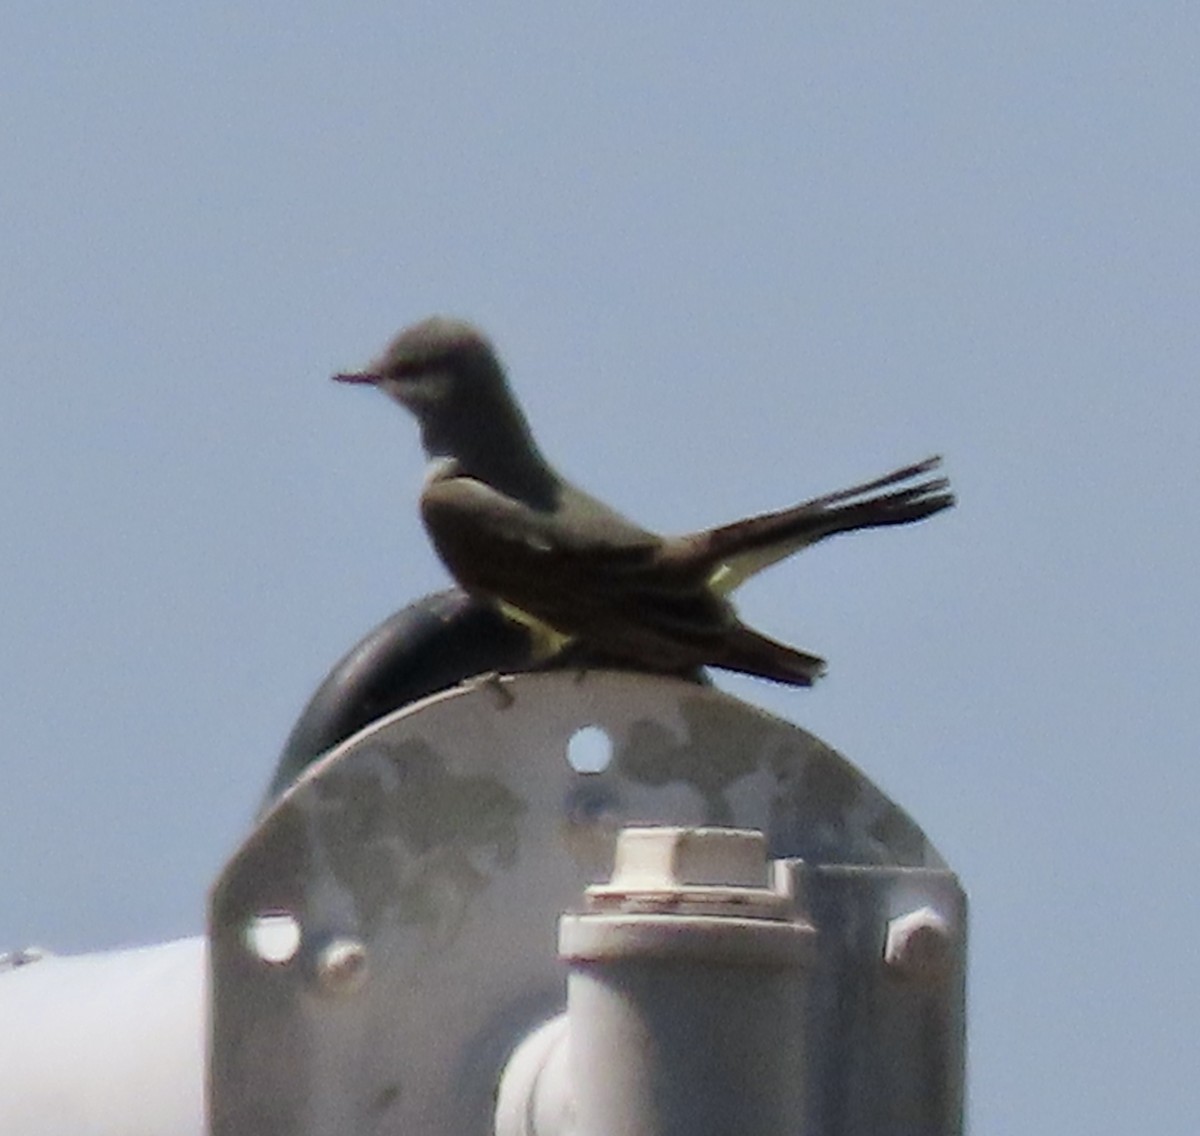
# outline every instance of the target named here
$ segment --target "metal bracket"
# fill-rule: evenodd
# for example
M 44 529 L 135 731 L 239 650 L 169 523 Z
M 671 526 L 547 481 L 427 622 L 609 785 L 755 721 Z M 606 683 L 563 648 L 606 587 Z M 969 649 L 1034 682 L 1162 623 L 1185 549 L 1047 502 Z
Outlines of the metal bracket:
M 943 869 L 944 863 L 916 824 L 846 760 L 809 733 L 713 689 L 667 678 L 598 671 L 483 679 L 404 709 L 354 736 L 315 765 L 275 804 L 226 868 L 212 893 L 210 933 L 213 978 L 209 1102 L 213 1136 L 394 1133 L 406 1136 L 483 1136 L 491 1132 L 496 1078 L 516 1042 L 563 1007 L 564 974 L 555 952 L 555 924 L 587 885 L 608 878 L 617 831 L 632 824 L 737 826 L 766 832 L 770 856 L 823 864 Z

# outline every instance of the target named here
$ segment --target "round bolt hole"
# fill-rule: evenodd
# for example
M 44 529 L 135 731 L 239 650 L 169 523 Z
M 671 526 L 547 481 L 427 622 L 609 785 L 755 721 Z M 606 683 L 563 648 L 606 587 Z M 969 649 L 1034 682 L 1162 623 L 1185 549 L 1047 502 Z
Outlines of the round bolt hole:
M 301 939 L 300 927 L 294 916 L 286 911 L 270 911 L 257 914 L 248 921 L 244 930 L 244 938 L 249 951 L 262 961 L 274 965 L 281 965 L 291 961 L 299 950 Z
M 576 731 L 569 740 L 567 747 L 567 761 L 571 768 L 580 774 L 593 774 L 600 773 L 608 767 L 612 759 L 613 745 L 611 737 L 603 728 L 594 725 L 583 727 Z

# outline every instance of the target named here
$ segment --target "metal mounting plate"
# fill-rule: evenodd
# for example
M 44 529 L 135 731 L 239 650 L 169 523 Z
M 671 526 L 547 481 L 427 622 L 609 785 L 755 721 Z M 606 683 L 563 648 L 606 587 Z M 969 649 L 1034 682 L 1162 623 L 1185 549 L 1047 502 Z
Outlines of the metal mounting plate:
M 562 1008 L 564 975 L 555 953 L 557 917 L 578 905 L 585 885 L 608 877 L 616 833 L 629 824 L 730 825 L 764 830 L 772 857 L 801 857 L 807 862 L 941 868 L 944 863 L 915 823 L 838 754 L 803 730 L 710 688 L 666 678 L 595 671 L 535 674 L 477 681 L 402 710 L 359 733 L 314 766 L 265 816 L 218 879 L 211 901 L 212 1017 L 209 1100 L 213 1136 L 360 1134 L 484 1136 L 491 1131 L 495 1079 L 516 1041 Z M 579 750 L 600 771 L 578 772 Z

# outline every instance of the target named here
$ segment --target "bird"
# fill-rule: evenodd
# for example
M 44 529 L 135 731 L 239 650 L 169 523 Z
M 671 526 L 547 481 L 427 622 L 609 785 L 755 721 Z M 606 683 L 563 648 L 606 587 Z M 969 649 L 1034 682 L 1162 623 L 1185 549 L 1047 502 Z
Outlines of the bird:
M 742 622 L 729 596 L 746 578 L 835 533 L 916 522 L 951 507 L 955 500 L 934 456 L 841 491 L 702 531 L 666 536 L 647 530 L 562 477 L 542 454 L 490 339 L 470 322 L 436 315 L 403 329 L 365 370 L 334 374 L 335 381 L 376 386 L 415 416 L 428 462 L 420 500 L 421 517 L 437 554 L 461 588 L 532 629 L 541 658 L 686 677 L 707 666 L 739 672 L 793 686 L 808 687 L 827 670 L 824 658 L 772 639 Z

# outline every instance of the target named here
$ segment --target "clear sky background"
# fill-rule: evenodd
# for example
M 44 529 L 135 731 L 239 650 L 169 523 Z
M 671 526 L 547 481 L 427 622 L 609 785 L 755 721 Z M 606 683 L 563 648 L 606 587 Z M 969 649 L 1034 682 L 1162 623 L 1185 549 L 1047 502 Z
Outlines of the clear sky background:
M 447 582 L 414 513 L 422 466 L 415 426 L 378 394 L 329 383 L 333 370 L 364 363 L 400 326 L 437 311 L 473 317 L 495 337 L 544 448 L 575 480 L 651 527 L 681 532 L 797 501 L 940 450 L 961 498 L 957 510 L 915 528 L 843 538 L 776 568 L 740 593 L 748 621 L 830 658 L 830 677 L 811 693 L 722 678 L 725 687 L 814 731 L 855 761 L 918 818 L 971 893 L 970 1098 L 974 1133 L 1194 1134 L 1200 1117 L 1197 875 L 1200 387 L 1200 13 L 1180 4 L 508 5 L 266 3 L 18 5 L 0 33 L 0 738 L 0 945 L 80 951 L 200 932 L 207 886 L 245 831 L 291 722 L 331 663 L 380 618 Z

